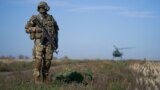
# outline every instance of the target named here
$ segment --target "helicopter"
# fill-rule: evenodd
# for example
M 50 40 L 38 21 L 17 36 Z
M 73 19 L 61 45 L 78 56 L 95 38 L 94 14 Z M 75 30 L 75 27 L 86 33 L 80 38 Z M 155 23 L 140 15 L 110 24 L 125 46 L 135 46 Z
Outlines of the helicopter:
M 122 59 L 123 53 L 119 51 L 125 49 L 131 49 L 136 47 L 129 47 L 123 48 L 119 48 L 114 45 L 112 46 L 116 49 L 114 50 L 112 56 L 113 54 L 113 58 L 117 58 L 118 57 Z

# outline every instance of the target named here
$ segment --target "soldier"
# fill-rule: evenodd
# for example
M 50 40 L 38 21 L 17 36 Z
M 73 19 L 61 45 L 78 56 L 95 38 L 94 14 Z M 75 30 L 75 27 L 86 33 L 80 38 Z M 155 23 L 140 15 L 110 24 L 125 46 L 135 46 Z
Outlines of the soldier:
M 47 82 L 49 81 L 49 70 L 51 65 L 51 61 L 53 56 L 53 52 L 56 52 L 56 50 L 58 47 L 58 32 L 59 28 L 55 20 L 52 16 L 53 15 L 50 15 L 46 12 L 50 9 L 46 2 L 41 2 L 38 4 L 37 11 L 40 13 L 37 15 L 33 15 L 27 23 L 25 27 L 26 31 L 26 33 L 30 34 L 30 39 L 33 40 L 34 40 L 33 57 L 34 61 L 35 61 L 34 66 L 34 72 L 33 72 L 35 83 Z M 35 21 L 36 19 L 38 22 L 37 24 Z M 47 32 L 44 31 L 46 30 Z M 53 42 L 51 42 L 52 40 Z M 54 42 L 54 44 L 52 43 Z

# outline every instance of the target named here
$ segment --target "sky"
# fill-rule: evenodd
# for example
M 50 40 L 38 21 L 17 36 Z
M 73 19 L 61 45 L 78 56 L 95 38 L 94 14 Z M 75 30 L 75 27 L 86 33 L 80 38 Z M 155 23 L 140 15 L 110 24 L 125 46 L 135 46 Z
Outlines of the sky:
M 70 58 L 77 59 L 112 59 L 112 53 L 114 49 L 113 44 L 120 48 L 131 47 L 136 47 L 131 49 L 122 50 L 123 54 L 123 58 L 128 59 L 144 59 L 144 58 L 152 60 L 160 60 L 160 0 L 43 0 L 47 2 L 50 8 L 49 14 L 53 15 L 58 24 L 60 29 L 59 34 L 59 55 L 54 54 L 54 56 L 60 58 L 66 56 Z M 29 39 L 29 35 L 25 31 L 25 25 L 32 15 L 38 14 L 37 9 L 38 3 L 42 0 L 0 0 L 1 5 L 0 6 L 0 51 L 0 56 L 3 55 L 7 56 L 8 55 L 17 56 L 21 54 L 23 55 L 32 56 L 33 41 Z

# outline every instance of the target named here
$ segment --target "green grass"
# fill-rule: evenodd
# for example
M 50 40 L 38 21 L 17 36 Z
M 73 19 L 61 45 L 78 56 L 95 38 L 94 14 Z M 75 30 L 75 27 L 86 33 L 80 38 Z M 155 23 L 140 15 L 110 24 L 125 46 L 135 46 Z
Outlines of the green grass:
M 3 88 L 3 90 L 124 90 L 128 89 L 129 90 L 134 90 L 136 86 L 138 89 L 142 89 L 136 83 L 136 74 L 129 67 L 130 64 L 135 63 L 141 63 L 141 61 L 135 61 L 137 62 L 131 61 L 115 61 L 99 60 L 89 61 L 91 60 L 83 61 L 77 61 L 68 60 L 64 61 L 53 61 L 51 65 L 57 68 L 53 68 L 50 70 L 51 74 L 52 82 L 48 84 L 35 85 L 33 81 L 32 75 L 32 71 L 25 72 L 19 72 L 25 70 L 29 70 L 33 68 L 33 62 L 20 62 L 4 63 L 0 62 L 0 67 L 3 67 L 3 69 L 0 69 L 1 73 L 5 71 L 10 71 L 14 72 L 8 75 L 1 75 L 0 73 L 0 88 Z M 71 79 L 73 76 L 72 72 L 76 72 L 77 77 L 76 75 L 75 77 L 77 78 L 79 74 L 83 76 L 83 81 L 78 83 L 73 81 L 74 82 L 65 83 L 63 79 L 62 78 L 62 82 L 56 81 L 55 78 L 59 75 L 65 76 L 70 78 L 70 76 L 67 76 L 66 73 L 70 73 L 68 75 L 71 75 Z M 18 71 L 16 72 L 13 71 Z
M 0 72 L 6 72 L 17 71 L 21 71 L 31 69 L 33 68 L 33 62 L 17 61 L 9 60 L 10 61 L 5 60 L 7 61 L 0 61 Z

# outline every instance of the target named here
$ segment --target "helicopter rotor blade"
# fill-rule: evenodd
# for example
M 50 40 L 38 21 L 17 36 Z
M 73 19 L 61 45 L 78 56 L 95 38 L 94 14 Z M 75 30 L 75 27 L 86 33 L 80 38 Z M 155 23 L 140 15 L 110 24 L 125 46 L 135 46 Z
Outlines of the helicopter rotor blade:
M 126 49 L 132 49 L 136 47 L 128 47 L 124 48 L 117 48 L 121 50 Z

